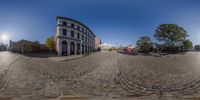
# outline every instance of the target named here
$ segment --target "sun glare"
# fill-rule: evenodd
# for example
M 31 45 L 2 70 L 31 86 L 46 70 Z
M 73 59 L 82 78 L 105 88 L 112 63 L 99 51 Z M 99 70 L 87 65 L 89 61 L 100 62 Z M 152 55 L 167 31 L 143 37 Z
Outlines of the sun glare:
M 8 41 L 9 40 L 9 36 L 6 34 L 2 34 L 0 38 L 1 38 L 2 41 Z

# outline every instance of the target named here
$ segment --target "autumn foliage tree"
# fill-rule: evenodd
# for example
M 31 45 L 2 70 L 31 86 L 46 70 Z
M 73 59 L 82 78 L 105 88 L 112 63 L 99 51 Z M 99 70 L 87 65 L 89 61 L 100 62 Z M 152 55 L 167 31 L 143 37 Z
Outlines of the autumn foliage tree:
M 50 51 L 54 51 L 55 49 L 55 41 L 54 36 L 51 36 L 47 38 L 45 43 L 47 47 L 48 47 Z
M 193 48 L 193 44 L 192 41 L 188 40 L 184 41 L 184 49 L 192 49 Z

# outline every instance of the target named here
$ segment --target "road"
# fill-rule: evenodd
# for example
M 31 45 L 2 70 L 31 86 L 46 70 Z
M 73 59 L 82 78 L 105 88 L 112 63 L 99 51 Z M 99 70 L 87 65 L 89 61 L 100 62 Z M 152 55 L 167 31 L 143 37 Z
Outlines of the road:
M 7 52 L 0 52 L 0 70 L 1 74 L 0 81 L 0 99 L 4 98 L 10 100 L 10 99 L 21 100 L 44 100 L 57 98 L 61 95 L 69 94 L 83 97 L 100 99 L 104 98 L 111 99 L 136 99 L 147 100 L 151 97 L 153 100 L 162 98 L 167 99 L 194 97 L 200 97 L 199 89 L 200 81 L 200 67 L 199 69 L 200 63 L 199 61 L 200 57 L 200 53 L 190 53 L 184 54 L 168 55 L 160 57 L 150 56 L 132 55 L 128 55 L 112 52 L 102 52 L 96 53 L 77 59 L 66 61 L 53 61 L 48 58 L 27 57 L 20 55 Z

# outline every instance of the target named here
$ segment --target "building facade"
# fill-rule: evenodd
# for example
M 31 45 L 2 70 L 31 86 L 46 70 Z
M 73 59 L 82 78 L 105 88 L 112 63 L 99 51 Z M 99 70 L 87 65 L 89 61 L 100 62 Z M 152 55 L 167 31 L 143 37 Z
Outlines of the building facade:
M 0 43 L 0 51 L 6 51 L 7 49 L 7 45 L 2 43 Z
M 111 44 L 104 43 L 100 45 L 101 51 L 109 51 L 111 48 Z
M 98 37 L 96 37 L 95 40 L 95 49 L 96 51 L 99 47 L 100 49 L 101 39 Z
M 88 53 L 95 50 L 95 37 L 96 37 L 94 33 L 85 25 L 80 22 L 70 18 L 62 17 L 58 16 L 57 19 L 56 39 L 56 51 L 57 51 L 59 56 L 72 55 L 74 55 Z
M 34 42 L 26 40 L 21 40 L 17 42 L 10 41 L 9 51 L 10 50 L 12 52 L 24 54 L 31 53 L 39 53 L 48 51 L 48 48 L 45 47 L 45 45 L 41 44 L 40 43 L 36 41 Z

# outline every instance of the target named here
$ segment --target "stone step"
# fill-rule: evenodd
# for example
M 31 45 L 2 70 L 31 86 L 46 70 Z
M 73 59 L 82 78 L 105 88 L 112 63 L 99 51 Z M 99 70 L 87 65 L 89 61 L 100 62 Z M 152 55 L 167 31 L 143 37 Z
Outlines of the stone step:
M 180 100 L 178 99 L 183 100 L 200 100 L 200 96 L 184 96 L 176 99 Z
M 89 98 L 79 96 L 69 95 L 64 95 L 60 97 L 56 100 L 87 100 Z

